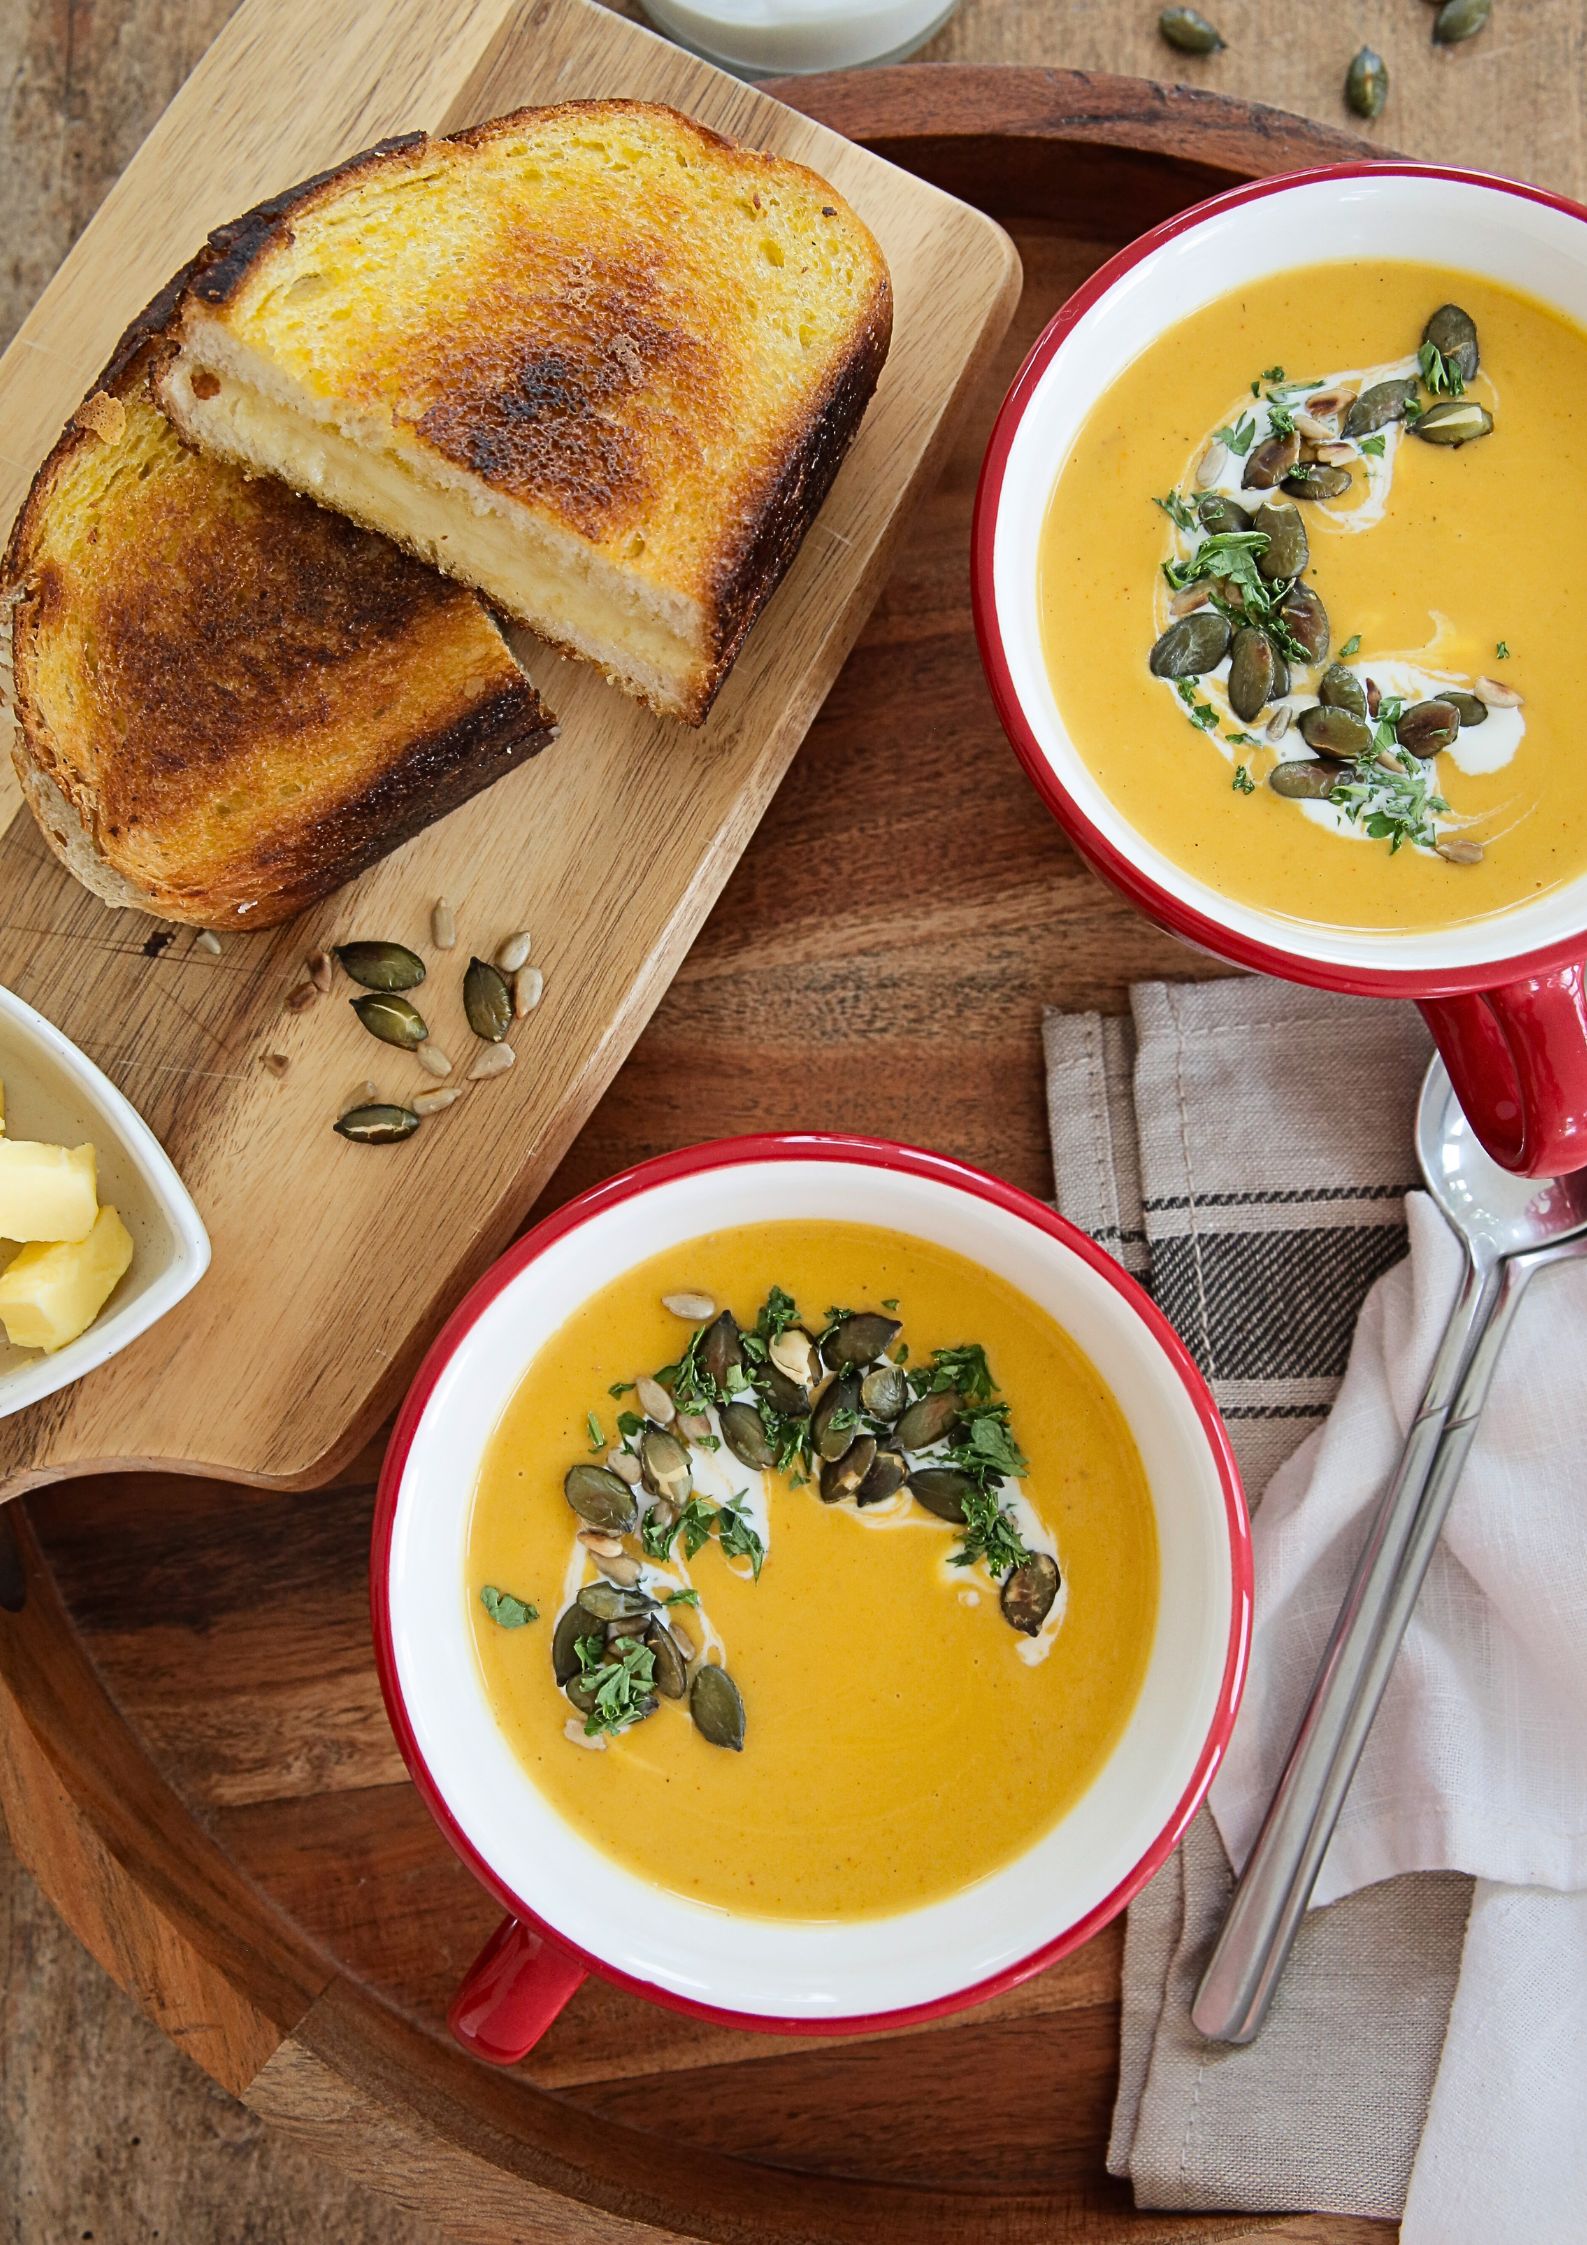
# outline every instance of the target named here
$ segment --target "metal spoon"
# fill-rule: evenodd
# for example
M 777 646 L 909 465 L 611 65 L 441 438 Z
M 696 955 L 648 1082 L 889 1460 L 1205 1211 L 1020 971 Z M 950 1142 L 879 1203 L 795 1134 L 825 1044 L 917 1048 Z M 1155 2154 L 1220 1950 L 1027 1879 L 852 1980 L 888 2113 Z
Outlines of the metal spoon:
M 1551 1263 L 1587 1256 L 1587 1170 L 1562 1179 L 1524 1179 L 1498 1167 L 1480 1147 L 1460 1108 L 1441 1060 L 1434 1058 L 1423 1083 L 1415 1132 L 1425 1184 L 1466 1250 L 1461 1288 L 1394 1475 L 1378 1503 L 1290 1754 L 1191 2009 L 1192 2022 L 1208 2040 L 1247 2044 L 1261 2027 L 1305 1909 L 1458 1483 L 1511 1321 L 1529 1278 Z

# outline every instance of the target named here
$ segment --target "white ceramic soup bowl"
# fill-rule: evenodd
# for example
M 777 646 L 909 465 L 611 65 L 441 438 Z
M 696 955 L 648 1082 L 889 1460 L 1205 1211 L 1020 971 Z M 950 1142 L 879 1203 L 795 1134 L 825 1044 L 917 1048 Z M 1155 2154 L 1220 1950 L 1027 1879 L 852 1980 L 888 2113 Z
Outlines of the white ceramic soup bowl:
M 1063 721 L 1042 650 L 1038 597 L 1039 540 L 1050 495 L 1090 411 L 1125 367 L 1172 327 L 1240 284 L 1319 262 L 1419 261 L 1462 270 L 1521 289 L 1587 327 L 1587 210 L 1537 189 L 1475 173 L 1402 164 L 1359 164 L 1261 181 L 1191 208 L 1130 245 L 1096 272 L 1047 325 L 1013 383 L 992 431 L 979 488 L 972 544 L 973 593 L 983 660 L 1003 725 L 1042 797 L 1094 868 L 1164 926 L 1237 965 L 1340 991 L 1417 1000 L 1429 1021 L 1471 1123 L 1497 1161 L 1530 1174 L 1555 1174 L 1587 1165 L 1587 873 L 1545 897 L 1489 918 L 1430 932 L 1369 932 L 1301 925 L 1219 894 L 1137 832 L 1107 798 Z
M 523 1238 L 474 1288 L 432 1347 L 398 1418 L 382 1474 L 373 1539 L 371 1594 L 377 1658 L 389 1714 L 408 1765 L 442 1831 L 511 1915 L 477 1962 L 452 2009 L 453 2031 L 479 2054 L 507 2063 L 524 2053 L 590 1969 L 659 2001 L 743 2026 L 834 2033 L 929 2016 L 1009 1987 L 1085 1939 L 1126 1904 L 1175 1846 L 1223 1754 L 1244 1676 L 1252 1575 L 1245 1510 L 1226 1436 L 1207 1388 L 1178 1337 L 1135 1283 L 1091 1241 L 1030 1196 L 945 1157 L 872 1140 L 792 1135 L 731 1140 L 664 1156 L 593 1189 Z M 498 1422 L 532 1357 L 586 1298 L 639 1263 L 715 1228 L 787 1219 L 866 1222 L 949 1247 L 1015 1285 L 1074 1335 L 1126 1415 L 1149 1479 L 1161 1556 L 1159 1614 L 1146 1677 L 1118 1744 L 1082 1798 L 1026 1853 L 962 1893 L 888 1918 L 808 1925 L 727 1913 L 663 1891 L 584 1840 L 535 1787 L 492 1717 L 470 1639 L 465 1545 L 477 1472 Z
M 198 1284 L 210 1261 L 210 1241 L 196 1207 L 163 1148 L 128 1100 L 71 1040 L 16 994 L 0 986 L 0 1080 L 6 1087 L 6 1128 L 12 1137 L 95 1146 L 99 1199 L 116 1207 L 134 1240 L 134 1260 L 98 1317 L 83 1334 L 52 1354 L 7 1346 L 0 1328 L 0 1418 L 41 1400 L 106 1362 L 150 1327 Z

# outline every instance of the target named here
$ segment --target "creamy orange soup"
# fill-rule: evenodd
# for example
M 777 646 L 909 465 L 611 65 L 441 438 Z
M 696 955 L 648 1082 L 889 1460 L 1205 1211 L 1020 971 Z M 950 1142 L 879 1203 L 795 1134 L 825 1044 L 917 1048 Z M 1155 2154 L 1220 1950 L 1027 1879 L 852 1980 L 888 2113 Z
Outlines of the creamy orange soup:
M 869 1918 L 923 1904 L 985 1877 L 1034 1843 L 1089 1785 L 1121 1731 L 1143 1678 L 1154 1626 L 1159 1577 L 1153 1512 L 1139 1457 L 1119 1407 L 1078 1345 L 1021 1293 L 946 1250 L 865 1226 L 787 1222 L 710 1234 L 639 1268 L 593 1297 L 534 1359 L 490 1443 L 472 1506 L 465 1589 L 485 1692 L 528 1777 L 595 1845 L 664 1889 L 741 1912 L 804 1920 Z M 979 1342 L 1027 1468 L 993 1493 L 1030 1549 L 1055 1555 L 1061 1587 L 1034 1635 L 1008 1623 L 988 1564 L 951 1565 L 965 1533 L 903 1493 L 866 1507 L 820 1500 L 817 1475 L 747 1472 L 729 1452 L 691 1444 L 694 1496 L 705 1513 L 754 1484 L 739 1509 L 765 1543 L 760 1572 L 715 1534 L 687 1558 L 680 1539 L 654 1563 L 637 1531 L 610 1539 L 641 1564 L 647 1596 L 694 1590 L 699 1603 L 660 1607 L 691 1662 L 726 1668 L 742 1700 L 742 1748 L 713 1745 L 691 1717 L 691 1701 L 662 1698 L 642 1721 L 595 1741 L 552 1673 L 553 1631 L 576 1592 L 603 1581 L 563 1489 L 570 1465 L 601 1467 L 637 1397 L 608 1391 L 675 1360 L 695 1329 L 662 1303 L 683 1288 L 729 1308 L 747 1329 L 774 1284 L 791 1296 L 818 1337 L 831 1304 L 892 1316 L 902 1331 L 878 1364 L 929 1368 L 934 1350 Z
M 1528 296 L 1462 273 L 1412 264 L 1309 266 L 1243 287 L 1174 328 L 1128 367 L 1091 413 L 1052 493 L 1041 553 L 1040 598 L 1047 662 L 1064 722 L 1109 798 L 1145 838 L 1218 893 L 1299 922 L 1367 930 L 1431 929 L 1497 914 L 1553 890 L 1587 869 L 1587 759 L 1579 751 L 1582 669 L 1567 526 L 1587 511 L 1587 335 Z M 1194 508 L 1216 429 L 1264 438 L 1270 393 L 1294 408 L 1344 374 L 1347 397 L 1399 366 L 1414 373 L 1424 321 L 1450 301 L 1470 315 L 1480 339 L 1480 369 L 1460 394 L 1492 416 L 1492 431 L 1456 447 L 1419 440 L 1391 421 L 1381 449 L 1336 445 L 1351 481 L 1342 495 L 1298 503 L 1311 551 L 1305 578 L 1327 609 L 1331 647 L 1360 681 L 1407 681 L 1406 708 L 1453 686 L 1495 706 L 1422 769 L 1449 811 L 1431 817 L 1446 856 L 1409 836 L 1398 850 L 1322 807 L 1281 798 L 1268 782 L 1278 761 L 1304 754 L 1296 724 L 1277 746 L 1266 737 L 1275 706 L 1246 723 L 1227 708 L 1227 663 L 1187 693 L 1148 672 L 1148 656 L 1172 618 L 1162 564 L 1184 558 L 1193 541 L 1152 500 L 1171 496 Z M 1293 494 L 1241 488 L 1242 459 L 1222 447 L 1223 483 L 1248 510 Z M 1317 703 L 1321 664 L 1292 665 L 1291 715 Z M 1421 381 L 1416 403 L 1447 406 L 1450 397 Z

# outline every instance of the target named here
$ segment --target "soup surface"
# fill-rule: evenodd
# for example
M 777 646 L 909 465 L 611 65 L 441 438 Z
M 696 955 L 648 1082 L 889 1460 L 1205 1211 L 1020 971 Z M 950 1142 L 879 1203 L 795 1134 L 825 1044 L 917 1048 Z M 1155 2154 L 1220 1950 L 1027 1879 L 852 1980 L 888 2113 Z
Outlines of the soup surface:
M 1587 871 L 1587 762 L 1575 749 L 1582 697 L 1574 580 L 1557 530 L 1587 510 L 1587 334 L 1526 296 L 1466 274 L 1411 264 L 1309 266 L 1250 284 L 1184 321 L 1131 363 L 1093 410 L 1057 479 L 1044 529 L 1039 588 L 1046 661 L 1066 728 L 1111 801 L 1144 837 L 1217 893 L 1298 922 L 1376 931 L 1431 929 L 1503 913 Z M 1176 611 L 1164 563 L 1184 574 L 1206 532 L 1201 502 L 1222 495 L 1253 516 L 1270 502 L 1299 517 L 1309 551 L 1303 581 L 1322 602 L 1332 636 L 1323 661 L 1289 648 L 1290 675 L 1250 718 L 1231 708 L 1229 655 L 1207 672 L 1163 678 L 1147 668 L 1159 638 L 1198 596 L 1184 585 Z M 1383 705 L 1363 762 L 1313 762 L 1308 776 L 1333 797 L 1300 801 L 1273 789 L 1275 766 L 1315 756 L 1305 737 L 1327 664 L 1340 664 Z M 1245 480 L 1265 441 L 1318 396 L 1324 420 L 1300 434 L 1302 482 L 1254 489 Z M 1430 314 L 1452 304 L 1468 315 L 1480 340 L 1480 366 L 1471 379 L 1417 353 Z M 1426 758 L 1403 749 L 1406 713 L 1450 690 L 1478 704 L 1442 752 Z M 1367 388 L 1407 378 L 1419 442 L 1398 413 L 1352 442 L 1349 408 Z M 1479 424 L 1450 425 L 1461 404 L 1492 417 L 1480 440 L 1435 441 Z M 1225 617 L 1240 628 L 1237 589 Z
M 1025 1296 L 946 1249 L 864 1226 L 785 1222 L 709 1234 L 626 1275 L 587 1302 L 535 1357 L 488 1446 L 470 1518 L 466 1592 L 483 1683 L 494 1714 L 534 1783 L 590 1841 L 663 1888 L 740 1913 L 821 1921 L 889 1914 L 932 1901 L 988 1875 L 1038 1839 L 1088 1786 L 1123 1727 L 1144 1674 L 1156 1615 L 1158 1564 L 1152 1503 L 1134 1442 L 1114 1399 L 1078 1346 Z M 683 1289 L 731 1310 L 750 1338 L 773 1286 L 821 1340 L 831 1305 L 888 1316 L 902 1327 L 875 1366 L 891 1375 L 901 1349 L 922 1388 L 939 1351 L 978 1343 L 997 1388 L 972 1409 L 993 1449 L 1007 1435 L 1024 1470 L 990 1487 L 1000 1516 L 1027 1554 L 1055 1554 L 1061 1587 L 1032 1634 L 1009 1624 L 987 1559 L 955 1567 L 967 1534 L 902 1491 L 879 1502 L 821 1501 L 819 1461 L 761 1473 L 691 1437 L 692 1502 L 716 1527 L 689 1556 L 681 1535 L 655 1560 L 642 1483 L 638 1529 L 620 1540 L 643 1564 L 642 1590 L 659 1599 L 693 1590 L 699 1602 L 658 1607 L 698 1666 L 725 1666 L 742 1697 L 742 1750 L 712 1744 L 684 1701 L 660 1698 L 648 1717 L 594 1741 L 552 1673 L 553 1631 L 579 1592 L 602 1581 L 563 1486 L 571 1464 L 603 1465 L 624 1411 L 629 1442 L 641 1423 L 634 1392 L 608 1392 L 676 1359 L 695 1329 L 663 1304 Z M 723 1538 L 721 1506 L 749 1532 Z M 948 1454 L 922 1443 L 921 1468 Z

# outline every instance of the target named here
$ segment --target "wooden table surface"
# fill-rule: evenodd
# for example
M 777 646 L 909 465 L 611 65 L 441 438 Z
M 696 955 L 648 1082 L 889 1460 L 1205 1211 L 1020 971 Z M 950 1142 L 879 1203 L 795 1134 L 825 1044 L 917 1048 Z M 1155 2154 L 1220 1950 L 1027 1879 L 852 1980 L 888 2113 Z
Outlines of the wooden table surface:
M 976 864 L 999 860 L 999 916 L 991 927 L 963 866 L 943 865 L 929 914 L 890 913 L 885 865 L 872 873 L 875 914 L 862 971 L 824 936 L 799 841 L 813 793 L 838 781 L 818 753 L 801 759 L 667 999 L 556 1180 L 555 1199 L 636 1155 L 714 1126 L 668 1095 L 699 1055 L 736 1042 L 732 1105 L 715 1129 L 824 1123 L 888 1129 L 899 1086 L 822 1071 L 818 1044 L 804 1043 L 778 1068 L 775 1033 L 743 1038 L 744 970 L 785 942 L 807 1028 L 827 1003 L 885 1020 L 891 1059 L 911 1053 L 907 1102 L 916 1132 L 1050 1192 L 1035 1036 L 1042 1002 L 1119 1007 L 1132 976 L 1195 968 L 1152 930 L 1119 919 L 1044 822 L 996 823 L 976 836 Z M 0 2245 L 138 2244 L 263 2245 L 314 2240 L 416 2245 L 433 2232 L 261 2134 L 258 2123 L 200 2077 L 79 1951 L 0 1843 Z M 1183 78 L 1349 125 L 1339 89 L 1352 51 L 1365 40 L 1387 58 L 1392 93 L 1375 135 L 1403 150 L 1522 176 L 1587 197 L 1587 11 L 1580 0 L 1497 0 L 1490 29 L 1467 48 L 1435 51 L 1421 0 L 1358 0 L 1351 8 L 1262 0 L 1202 0 L 1230 44 L 1207 62 L 1178 57 L 1158 39 L 1153 0 L 967 0 L 924 59 L 1060 64 Z M 158 113 L 230 11 L 230 0 L 1 0 L 0 342 L 2 346 Z M 1004 754 L 989 707 L 947 711 L 922 733 L 921 785 L 945 784 L 967 756 Z M 907 805 L 866 803 L 859 791 L 854 816 L 907 850 Z M 900 688 L 930 689 L 908 647 L 888 647 L 885 599 L 877 646 Z M 903 564 L 914 575 L 951 562 L 920 550 Z

